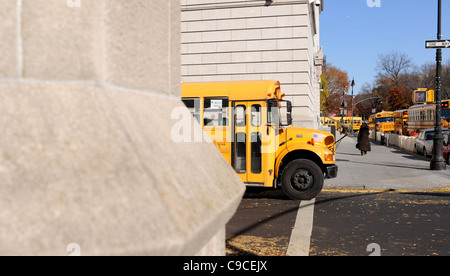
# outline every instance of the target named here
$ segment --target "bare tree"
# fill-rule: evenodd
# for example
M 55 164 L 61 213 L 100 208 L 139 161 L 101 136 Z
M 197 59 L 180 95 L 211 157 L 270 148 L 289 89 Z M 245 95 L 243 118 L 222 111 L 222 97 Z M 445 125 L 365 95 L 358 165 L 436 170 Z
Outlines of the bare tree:
M 450 99 L 450 60 L 446 60 L 448 61 L 443 65 L 442 74 L 442 91 L 443 99 Z
M 397 51 L 393 51 L 388 54 L 384 55 L 380 54 L 378 57 L 377 68 L 379 71 L 380 76 L 386 77 L 392 80 L 396 86 L 399 84 L 401 75 L 407 73 L 409 69 L 414 66 L 411 60 L 405 53 L 401 53 Z
M 420 80 L 418 87 L 423 88 L 436 88 L 436 65 L 430 62 L 425 64 L 421 66 L 419 71 L 416 73 Z M 442 69 L 442 95 L 443 99 L 450 99 L 450 60 L 449 60 L 443 64 Z

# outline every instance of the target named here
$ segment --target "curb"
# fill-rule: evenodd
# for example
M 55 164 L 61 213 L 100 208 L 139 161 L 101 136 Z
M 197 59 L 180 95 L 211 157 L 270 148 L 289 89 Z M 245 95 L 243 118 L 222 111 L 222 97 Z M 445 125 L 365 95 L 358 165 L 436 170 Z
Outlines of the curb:
M 445 193 L 450 192 L 450 185 L 449 187 L 439 188 L 424 190 L 407 190 L 385 189 L 363 189 L 356 187 L 330 187 L 322 189 L 322 192 L 330 192 L 351 193 L 413 193 L 436 193 L 443 192 Z

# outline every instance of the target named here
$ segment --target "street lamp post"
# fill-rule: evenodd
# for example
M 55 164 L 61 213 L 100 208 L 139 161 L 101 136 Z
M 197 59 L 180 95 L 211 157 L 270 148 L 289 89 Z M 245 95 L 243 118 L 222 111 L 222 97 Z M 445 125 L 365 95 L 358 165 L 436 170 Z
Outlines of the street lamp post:
M 446 170 L 446 163 L 443 157 L 443 142 L 444 138 L 442 133 L 441 112 L 441 87 L 442 55 L 442 51 L 439 47 L 436 51 L 436 84 L 435 99 L 436 103 L 435 122 L 435 134 L 433 138 L 433 156 L 431 160 L 430 167 L 431 170 Z M 442 0 L 438 0 L 438 30 L 437 39 L 441 40 L 442 36 L 441 31 L 442 3 Z
M 351 135 L 353 135 L 353 119 L 354 115 L 353 114 L 354 110 L 354 106 L 353 104 L 354 100 L 353 95 L 354 97 L 353 92 L 354 92 L 353 89 L 354 85 L 355 87 L 355 82 L 353 78 L 351 85 L 352 89 L 352 97 L 351 95 L 352 99 L 351 114 Z

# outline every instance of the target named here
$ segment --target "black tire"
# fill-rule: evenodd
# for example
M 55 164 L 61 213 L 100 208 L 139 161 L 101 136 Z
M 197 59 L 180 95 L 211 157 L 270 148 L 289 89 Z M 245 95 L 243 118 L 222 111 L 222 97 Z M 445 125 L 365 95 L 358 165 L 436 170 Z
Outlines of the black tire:
M 423 153 L 422 153 L 424 157 L 428 157 L 427 154 L 426 148 L 424 146 L 423 148 Z
M 292 199 L 297 200 L 310 200 L 316 197 L 321 191 L 323 187 L 324 179 L 324 174 L 321 169 L 317 164 L 312 161 L 305 159 L 298 159 L 291 162 L 284 168 L 281 181 L 283 190 L 286 195 Z

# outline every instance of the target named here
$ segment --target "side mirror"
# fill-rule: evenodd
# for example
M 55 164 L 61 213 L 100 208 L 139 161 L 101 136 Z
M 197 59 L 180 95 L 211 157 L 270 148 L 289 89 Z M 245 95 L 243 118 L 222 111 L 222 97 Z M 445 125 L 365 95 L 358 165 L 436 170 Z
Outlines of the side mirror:
M 288 113 L 287 116 L 287 121 L 288 125 L 292 125 L 293 121 L 291 113 Z
M 287 103 L 287 111 L 288 113 L 292 113 L 292 102 L 290 101 L 286 101 Z
M 287 123 L 288 125 L 292 125 L 293 121 L 292 114 L 292 102 L 290 101 L 286 101 L 287 103 Z
M 284 100 L 280 102 L 279 115 L 280 125 L 286 127 L 292 125 L 293 121 L 292 116 L 292 103 L 289 101 Z

